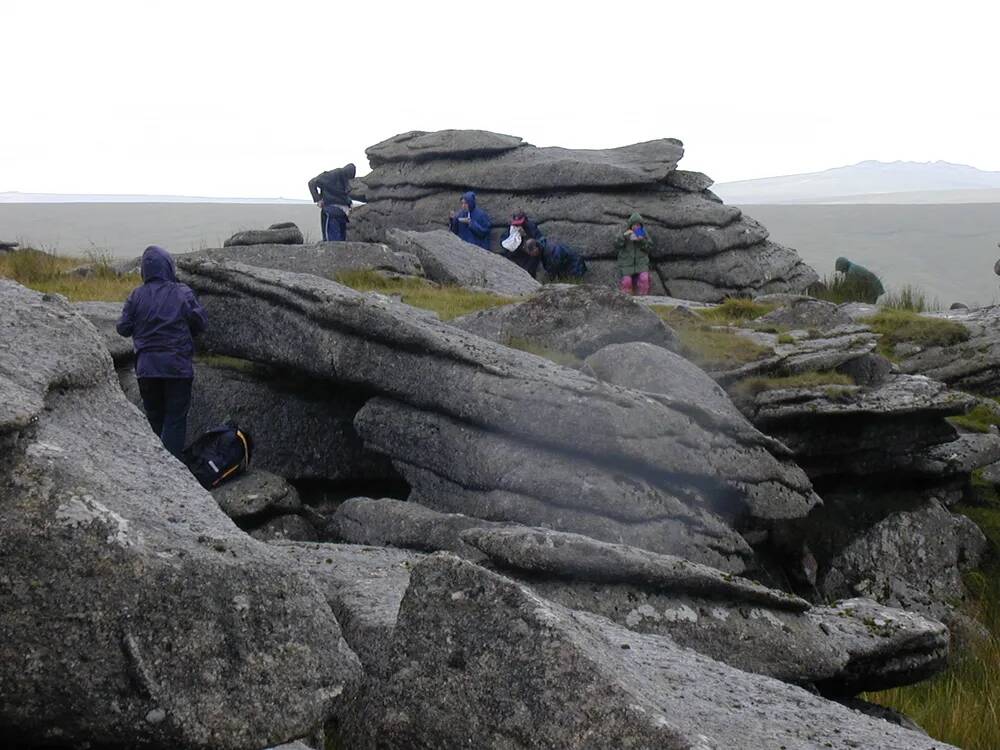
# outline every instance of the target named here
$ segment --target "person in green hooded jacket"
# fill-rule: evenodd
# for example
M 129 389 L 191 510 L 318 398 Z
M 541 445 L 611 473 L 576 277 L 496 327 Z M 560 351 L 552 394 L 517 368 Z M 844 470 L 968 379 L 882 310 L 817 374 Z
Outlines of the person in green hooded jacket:
M 862 297 L 860 301 L 871 303 L 875 303 L 878 297 L 885 293 L 885 289 L 877 275 L 865 267 L 850 261 L 844 257 L 838 257 L 835 262 L 835 271 L 843 273 L 846 281 L 857 288 Z
M 637 293 L 644 296 L 649 294 L 651 281 L 649 254 L 653 247 L 653 241 L 644 228 L 642 216 L 635 211 L 629 218 L 627 228 L 616 237 L 615 246 L 617 253 L 617 268 L 620 280 L 620 289 L 627 294 Z

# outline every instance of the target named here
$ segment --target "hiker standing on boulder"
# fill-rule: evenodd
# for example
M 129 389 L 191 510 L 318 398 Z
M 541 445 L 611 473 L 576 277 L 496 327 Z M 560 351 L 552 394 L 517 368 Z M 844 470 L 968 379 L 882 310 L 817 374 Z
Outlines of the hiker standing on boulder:
M 843 257 L 838 257 L 835 262 L 835 270 L 844 274 L 845 281 L 855 287 L 863 302 L 874 304 L 885 291 L 881 281 L 872 271 Z
M 326 171 L 309 180 L 308 185 L 313 201 L 321 210 L 321 224 L 323 241 L 346 241 L 347 225 L 351 208 L 350 181 L 356 176 L 356 167 L 352 162 L 343 167 Z
M 126 301 L 116 328 L 120 335 L 133 338 L 136 360 L 135 370 L 146 416 L 154 432 L 173 455 L 180 458 L 184 447 L 193 378 L 193 336 L 206 328 L 207 316 L 192 290 L 188 286 L 177 281 L 174 261 L 167 251 L 157 246 L 148 246 L 143 254 L 141 264 L 142 285 L 133 290 Z
M 489 250 L 490 230 L 491 223 L 488 214 L 476 206 L 476 194 L 470 190 L 461 197 L 461 208 L 459 212 L 451 212 L 449 216 L 449 230 L 465 241 Z
M 627 229 L 616 237 L 615 246 L 618 252 L 617 259 L 617 268 L 620 279 L 620 289 L 627 294 L 637 293 L 644 296 L 649 294 L 651 281 L 649 253 L 654 245 L 643 225 L 643 217 L 636 212 L 629 217 Z

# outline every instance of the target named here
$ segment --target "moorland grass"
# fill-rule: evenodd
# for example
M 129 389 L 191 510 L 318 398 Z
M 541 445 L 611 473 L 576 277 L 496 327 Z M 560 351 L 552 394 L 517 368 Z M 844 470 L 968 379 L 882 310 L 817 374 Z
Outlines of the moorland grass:
M 436 285 L 419 278 L 392 277 L 368 270 L 338 272 L 333 280 L 361 292 L 375 291 L 386 295 L 399 296 L 402 301 L 411 306 L 436 312 L 443 321 L 481 310 L 513 303 L 519 299 L 489 293 L 470 290 L 456 286 Z
M 990 432 L 992 426 L 1000 426 L 1000 408 L 992 408 L 984 403 L 980 403 L 967 414 L 949 418 L 950 422 L 956 426 L 975 432 L 984 433 Z
M 900 711 L 911 717 L 933 737 L 968 750 L 995 750 L 1000 747 L 1000 499 L 993 485 L 974 474 L 973 485 L 974 501 L 954 508 L 976 522 L 988 538 L 990 545 L 989 559 L 983 568 L 966 576 L 966 583 L 972 596 L 965 609 L 986 629 L 985 637 L 973 639 L 954 655 L 952 666 L 942 674 L 918 684 L 864 695 L 865 699 Z
M 777 305 L 760 303 L 748 298 L 727 298 L 724 302 L 715 307 L 694 309 L 694 312 L 706 321 L 718 325 L 740 325 L 760 317 L 776 309 Z
M 875 315 L 861 320 L 862 323 L 869 325 L 874 332 L 881 335 L 880 350 L 886 357 L 894 358 L 896 346 L 903 343 L 913 344 L 922 348 L 932 346 L 948 346 L 966 341 L 970 338 L 969 330 L 960 323 L 945 319 L 928 317 L 911 311 L 895 309 L 882 309 Z
M 772 351 L 744 336 L 717 327 L 700 315 L 681 314 L 675 307 L 654 305 L 650 308 L 659 315 L 675 332 L 681 345 L 683 355 L 706 370 L 722 370 L 733 369 L 762 358 Z M 731 308 L 729 313 L 717 313 L 717 319 L 727 319 L 726 315 L 732 315 L 735 308 Z
M 61 256 L 29 248 L 25 248 L 0 255 L 0 277 L 11 279 L 27 287 L 43 293 L 54 293 L 63 295 L 71 301 L 104 301 L 117 302 L 124 301 L 132 290 L 142 282 L 138 274 L 118 275 L 111 266 L 108 257 L 92 254 L 88 257 Z M 92 270 L 88 276 L 79 276 L 66 272 L 83 265 L 90 266 Z

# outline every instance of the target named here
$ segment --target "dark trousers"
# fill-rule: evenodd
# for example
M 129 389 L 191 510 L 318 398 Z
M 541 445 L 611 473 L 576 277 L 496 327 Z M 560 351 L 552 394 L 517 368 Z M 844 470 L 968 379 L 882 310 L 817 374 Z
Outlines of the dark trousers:
M 343 211 L 336 207 L 321 208 L 322 237 L 324 241 L 346 241 L 346 236 L 348 219 L 346 215 Z
M 190 405 L 193 378 L 138 378 L 139 388 L 147 418 L 154 432 L 173 455 L 180 458 L 185 445 L 187 417 Z

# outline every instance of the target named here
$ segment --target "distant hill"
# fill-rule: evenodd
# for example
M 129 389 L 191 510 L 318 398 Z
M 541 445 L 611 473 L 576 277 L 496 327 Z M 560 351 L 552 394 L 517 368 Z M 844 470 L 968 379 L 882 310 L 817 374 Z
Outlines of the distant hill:
M 148 204 L 171 203 L 213 203 L 236 204 L 308 204 L 312 201 L 296 199 L 278 198 L 248 198 L 154 195 L 113 195 L 91 194 L 67 194 L 0 192 L 0 203 L 144 203 Z
M 1000 202 L 1000 172 L 983 171 L 970 166 L 944 162 L 864 161 L 854 165 L 834 168 L 818 172 L 715 184 L 713 191 L 727 203 L 738 204 L 890 203 L 894 204 L 927 203 Z

